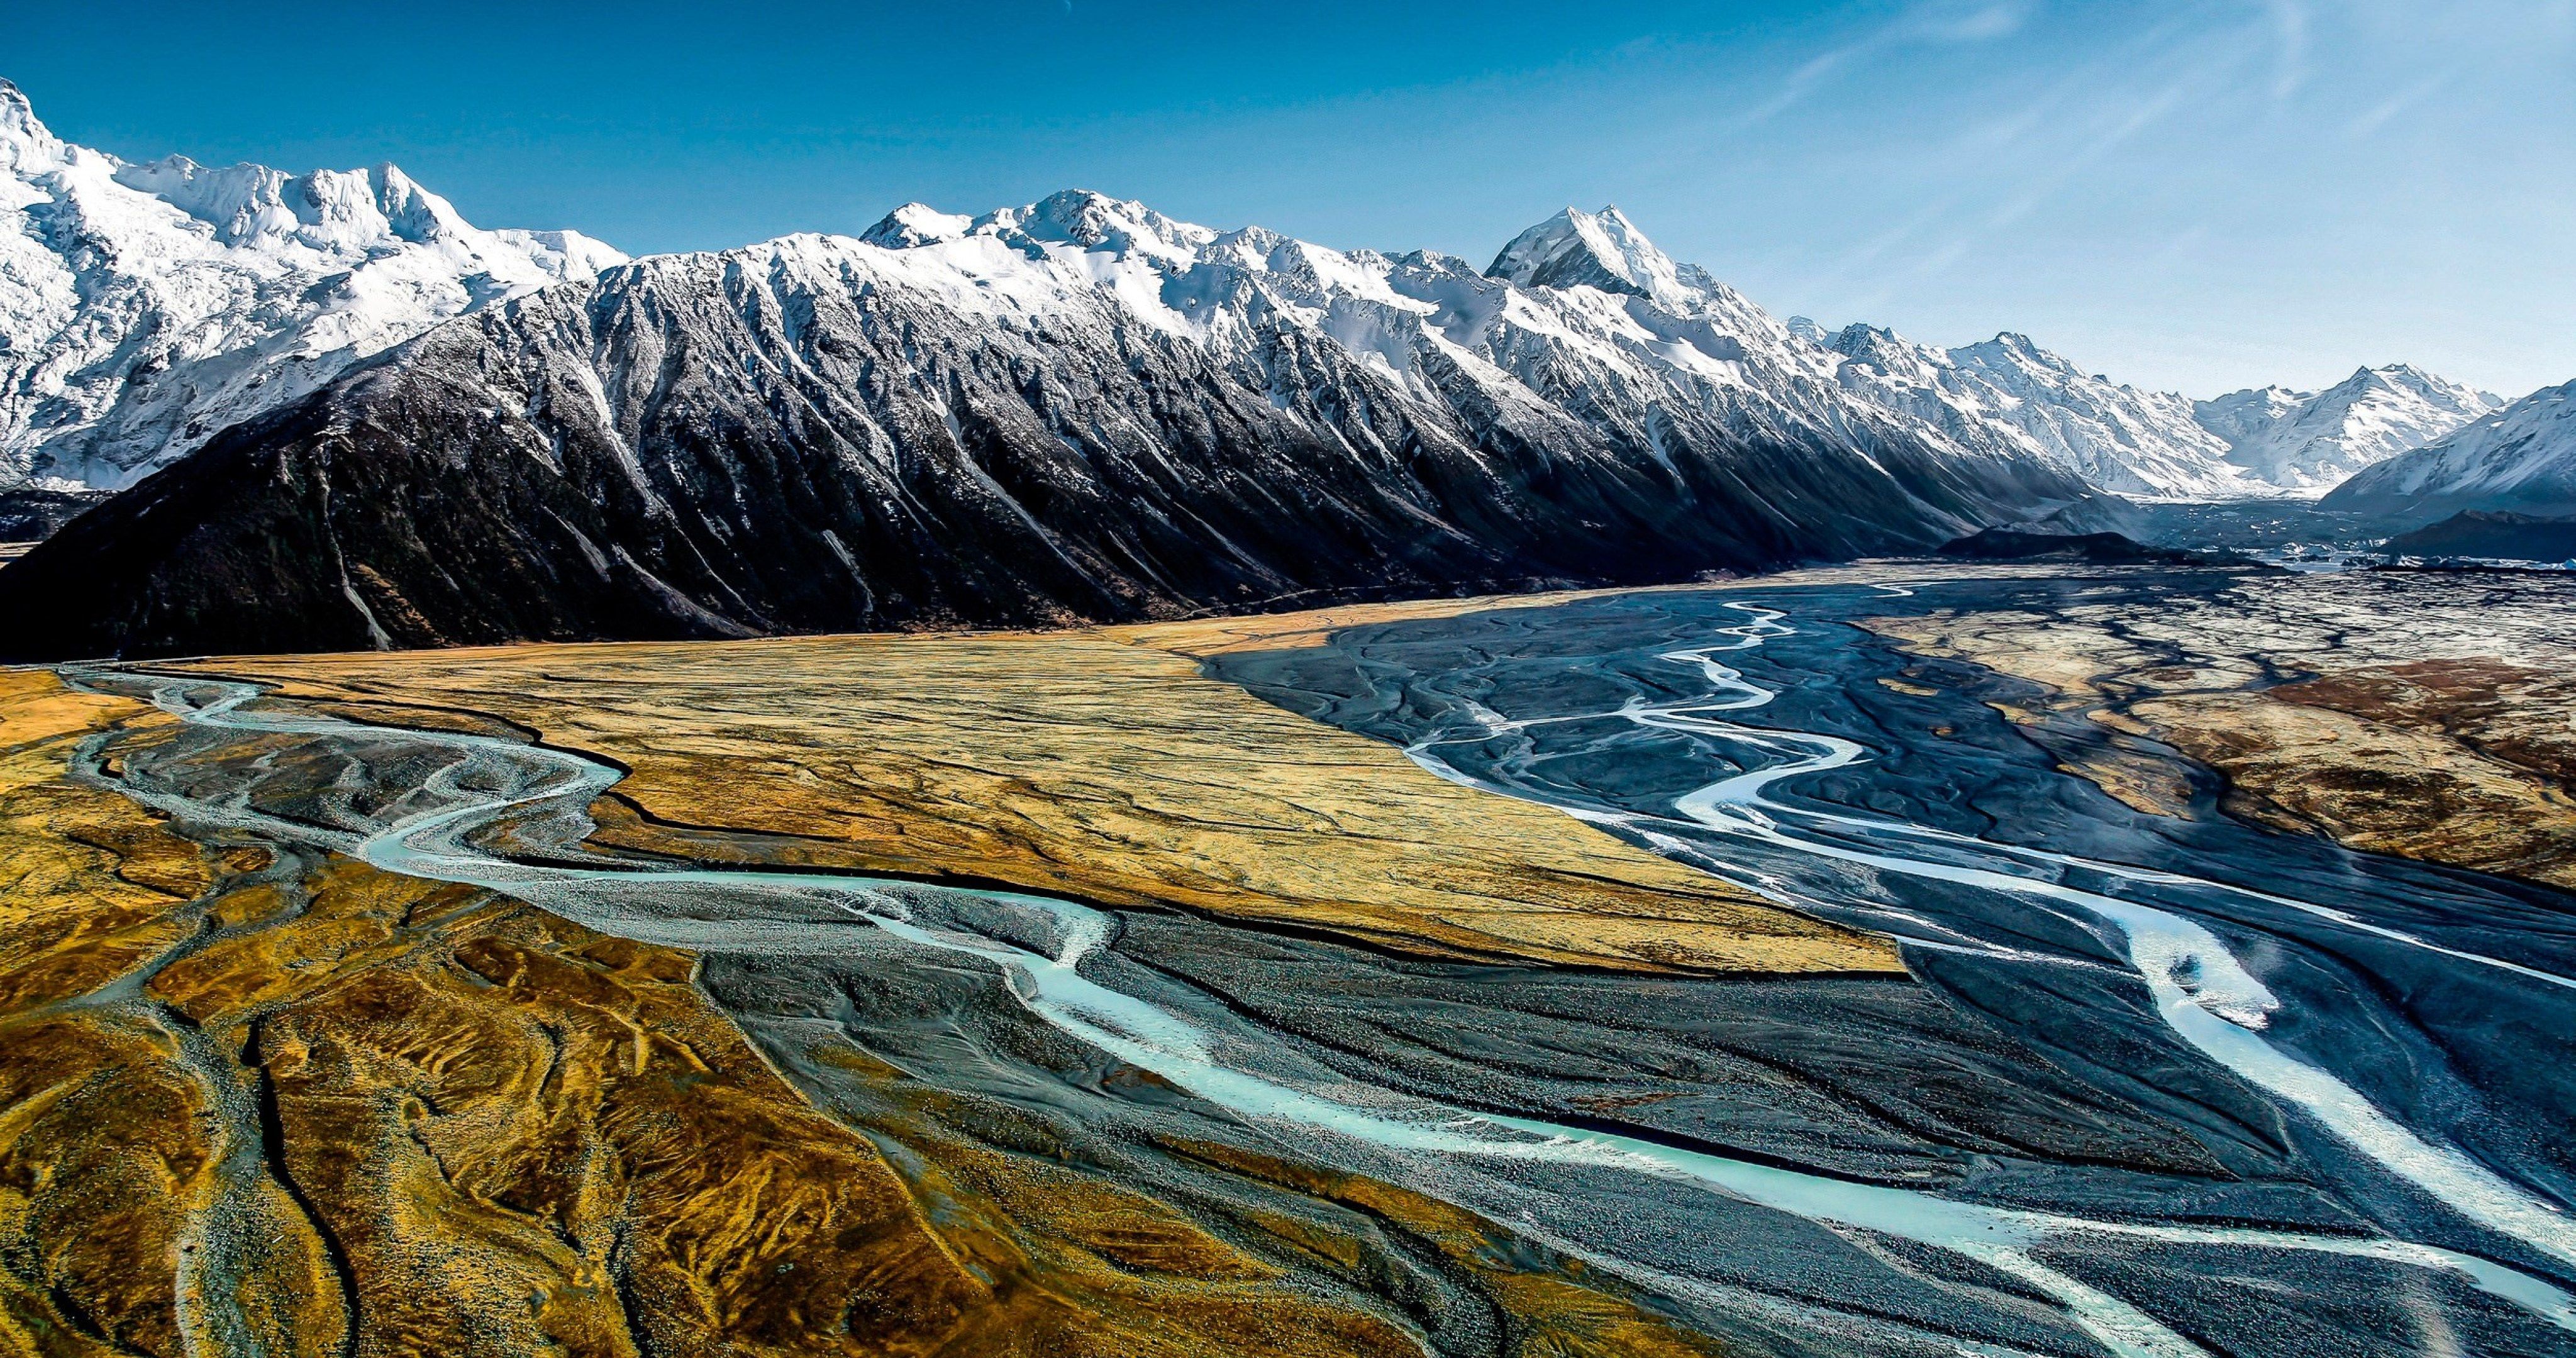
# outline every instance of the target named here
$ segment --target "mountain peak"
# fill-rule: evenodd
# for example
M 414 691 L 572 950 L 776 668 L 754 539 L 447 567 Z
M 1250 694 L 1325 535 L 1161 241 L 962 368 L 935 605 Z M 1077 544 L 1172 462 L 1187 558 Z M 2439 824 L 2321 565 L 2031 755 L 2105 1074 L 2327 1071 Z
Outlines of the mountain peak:
M 417 243 L 460 237 L 473 230 L 445 199 L 427 190 L 391 163 L 350 171 L 318 170 L 300 175 L 249 162 L 220 168 L 203 166 L 180 154 L 147 163 L 118 165 L 112 175 L 119 185 L 159 198 L 213 228 L 218 239 L 230 245 L 293 238 L 320 249 L 358 250 L 386 237 Z
M 2576 382 L 2542 390 L 2455 427 L 2441 437 L 2362 469 L 2328 494 L 2323 502 L 2331 508 L 2428 516 L 2464 509 L 2505 510 L 2556 516 L 2576 513 Z
M 1679 266 L 1659 249 L 1614 205 L 1591 214 L 1570 206 L 1520 234 L 1505 246 L 1485 273 L 1527 287 L 1591 286 L 1600 290 L 1642 296 L 1671 307 L 1698 299 L 1698 290 L 1682 282 Z
M 944 213 L 915 200 L 897 207 L 859 236 L 863 242 L 888 248 L 900 249 L 940 243 L 964 237 L 973 225 L 973 218 L 962 215 Z
M 393 164 L 298 174 L 252 163 L 210 168 L 178 154 L 139 164 L 57 139 L 36 117 L 22 89 L 0 81 L 0 182 L 16 204 L 81 222 L 78 234 L 28 233 L 24 243 L 56 263 L 11 274 L 23 289 L 0 309 L 0 350 L 27 357 L 39 398 L 0 411 L 0 489 L 44 478 L 115 488 L 191 451 L 225 427 L 302 397 L 352 364 L 464 312 L 625 261 L 614 249 L 568 232 L 482 232 Z
M 1831 334 L 1824 342 L 1827 347 L 1850 358 L 1883 362 L 1892 357 L 1904 356 L 1910 359 L 1912 346 L 1889 328 L 1854 322 Z
M 2267 386 L 2196 404 L 2197 419 L 2231 444 L 2228 458 L 2270 484 L 2296 489 L 2319 490 L 2374 464 L 2443 437 L 2495 408 L 2485 395 L 2405 362 L 2360 367 L 2342 381 L 2312 393 Z
M 5 78 L 0 78 L 0 171 L 26 168 L 29 161 L 47 162 L 60 160 L 65 147 L 36 116 L 31 103 L 20 87 Z
M 1106 251 L 1122 257 L 1138 254 L 1177 261 L 1188 260 L 1216 238 L 1217 232 L 1168 217 L 1138 201 L 1118 199 L 1090 189 L 1067 189 L 1025 207 L 994 214 L 992 220 L 1018 230 L 1033 240 L 1075 244 L 1088 251 Z
M 2081 377 L 2086 375 L 2066 358 L 2039 345 L 2028 336 L 2019 332 L 2003 331 L 1990 340 L 1948 351 L 1954 361 L 1964 358 L 1998 358 L 2021 367 L 2042 369 L 2071 377 Z M 2116 385 L 2097 377 L 2107 385 Z

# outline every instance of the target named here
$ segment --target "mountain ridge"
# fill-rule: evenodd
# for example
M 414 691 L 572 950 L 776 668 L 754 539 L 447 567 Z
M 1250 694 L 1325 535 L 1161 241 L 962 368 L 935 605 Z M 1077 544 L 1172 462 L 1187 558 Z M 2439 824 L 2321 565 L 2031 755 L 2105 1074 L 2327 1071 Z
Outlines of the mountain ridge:
M 1655 302 L 1586 285 L 1526 288 L 1446 255 L 1332 251 L 1255 228 L 1216 232 L 1097 194 L 1072 192 L 972 219 L 903 207 L 862 237 L 793 236 L 727 252 L 650 257 L 463 316 L 379 356 L 303 402 L 241 427 L 80 519 L 0 575 L 0 604 L 27 620 L 9 641 L 21 654 L 334 648 L 581 636 L 675 637 L 902 626 L 1025 625 L 1252 608 L 1285 597 L 1357 597 L 1529 584 L 1636 583 L 1929 546 L 1988 523 L 2041 517 L 2087 498 L 2083 483 L 2020 449 L 1962 443 L 1843 392 L 1820 354 L 1731 293 Z
M 16 87 L 0 81 L 0 161 L 23 231 L 0 241 L 0 436 L 0 486 L 118 489 L 192 449 L 222 427 L 296 400 L 359 361 L 450 317 L 624 262 L 625 256 L 574 231 L 480 231 L 393 165 L 298 175 L 253 164 L 209 168 L 180 155 L 133 163 L 55 138 Z M 2469 389 L 2392 364 L 2316 394 L 2264 388 L 2196 403 L 2107 381 L 2010 330 L 1977 344 L 1918 350 L 1890 367 L 1842 373 L 1836 338 L 1807 322 L 1784 326 L 1700 267 L 1672 260 L 1614 205 L 1591 213 L 1569 206 L 1507 243 L 1481 273 L 1530 289 L 1583 287 L 1713 317 L 1734 336 L 1811 345 L 1825 356 L 1800 365 L 1967 444 L 2037 453 L 2113 492 L 2160 499 L 2315 493 L 2343 473 L 2474 418 Z M 1026 206 L 1016 227 L 1068 243 L 1151 249 L 1175 260 L 1222 235 L 1144 210 L 1133 222 L 1045 220 L 1058 195 Z M 917 246 L 966 233 L 980 220 L 909 203 L 860 237 L 880 246 Z M 2415 409 L 2392 412 L 2336 394 L 2376 372 L 2415 389 Z M 1304 245 L 1252 226 L 1230 235 L 1237 249 Z M 2333 406 L 2353 428 L 2326 429 L 2317 403 Z
M 2371 466 L 2329 492 L 2320 502 L 2322 508 L 2373 513 L 2424 523 L 2466 510 L 2499 511 L 2548 516 L 2576 514 L 2576 380 L 2532 393 L 2436 441 Z
M 298 175 L 254 164 L 210 168 L 178 155 L 140 164 L 60 140 L 37 117 L 22 90 L 0 79 L 0 205 L 11 212 L 15 229 L 0 231 L 0 487 L 119 489 L 192 450 L 225 427 L 303 398 L 358 362 L 453 316 L 626 260 L 622 253 L 573 231 L 481 231 L 393 165 Z
M 2185 500 L 2313 492 L 2318 467 L 2370 456 L 2491 398 L 2401 364 L 2369 369 L 2317 394 L 2266 387 L 2203 403 L 2110 381 L 2014 332 L 1943 350 L 1874 327 L 1778 320 L 1700 267 L 1671 259 L 1616 207 L 1562 210 L 1511 239 L 1485 267 L 1436 251 L 1333 250 L 1254 225 L 1221 231 L 1082 189 L 970 217 L 908 202 L 856 236 L 796 234 L 734 250 L 630 259 L 575 232 L 481 231 L 393 166 L 311 173 L 122 160 L 53 139 L 14 86 L 0 85 L 0 186 L 25 201 L 0 297 L 0 489 L 134 484 L 0 575 L 27 654 L 259 649 L 1111 620 L 1258 607 L 1279 599 L 1658 580 L 1930 546 L 1991 526 L 2105 527 L 2120 495 Z

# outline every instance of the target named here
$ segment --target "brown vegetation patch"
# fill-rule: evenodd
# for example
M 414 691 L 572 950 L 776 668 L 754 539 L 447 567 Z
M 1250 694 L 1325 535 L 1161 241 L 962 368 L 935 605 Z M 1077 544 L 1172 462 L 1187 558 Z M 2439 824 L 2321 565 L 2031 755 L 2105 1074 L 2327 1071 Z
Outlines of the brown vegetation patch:
M 2576 783 L 2576 674 L 2490 659 L 2438 659 L 2352 669 L 2270 689 L 2271 695 L 2285 701 L 2335 710 L 2378 723 L 2439 732 L 2481 753 L 2565 784 Z
M 1410 1197 L 1400 1216 L 1340 1206 L 1358 1190 L 1275 1161 L 1241 1185 L 1273 1205 L 1202 1215 L 1038 1153 L 1007 1153 L 953 1133 L 953 1099 L 841 1044 L 820 1055 L 902 1115 L 865 1132 L 810 1105 L 700 993 L 689 954 L 602 936 L 491 893 L 388 875 L 336 856 L 282 865 L 257 852 L 204 853 L 123 797 L 70 781 L 62 764 L 79 738 L 118 722 L 161 722 L 140 704 L 73 695 L 49 675 L 0 674 L 0 1030 L 0 1353 L 87 1355 L 252 1351 L 286 1355 L 975 1354 L 1011 1358 L 1331 1358 L 1420 1352 L 1387 1288 L 1424 1237 L 1453 1249 L 1538 1354 L 1703 1352 L 1579 1266 L 1514 1250 L 1501 1227 Z M 1348 1298 L 1321 1295 L 1277 1258 L 1346 1259 Z
M 325 700 L 484 713 L 633 769 L 596 811 L 600 843 L 712 861 L 778 863 L 1003 884 L 1117 906 L 1175 906 L 1344 934 L 1380 946 L 1430 955 L 1662 970 L 1901 972 L 1892 947 L 1812 920 L 1543 809 L 1447 784 L 1383 745 L 1302 719 L 1198 674 L 1189 659 L 1091 631 L 1042 635 L 877 636 L 666 645 L 536 646 L 430 655 L 302 657 L 224 665 Z
M 2025 726 L 2078 714 L 2123 736 L 2147 734 L 2224 776 L 2226 810 L 2288 833 L 2322 833 L 2353 847 L 2576 888 L 2576 674 L 2547 658 L 2576 662 L 2552 620 L 2564 616 L 2553 595 L 2528 608 L 2488 599 L 2487 636 L 2467 636 L 2434 586 L 2298 579 L 2240 582 L 2226 594 L 2100 616 L 2098 611 L 1955 613 L 1869 620 L 1864 624 L 1919 654 L 1962 660 L 2047 686 L 2053 696 L 2030 710 L 1996 706 Z M 2189 785 L 2176 768 L 2114 738 L 2118 753 L 2067 765 L 2140 811 L 2187 814 Z M 2311 676 L 2269 685 L 2273 667 Z M 2512 659 L 2462 653 L 2472 648 L 2510 654 Z

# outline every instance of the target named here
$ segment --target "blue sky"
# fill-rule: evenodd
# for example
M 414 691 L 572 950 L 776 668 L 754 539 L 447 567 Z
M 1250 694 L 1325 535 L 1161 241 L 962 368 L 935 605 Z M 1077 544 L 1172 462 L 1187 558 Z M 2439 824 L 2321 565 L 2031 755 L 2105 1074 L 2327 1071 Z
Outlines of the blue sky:
M 1216 227 L 1255 222 L 1334 246 L 1445 249 L 1483 262 L 1509 235 L 1563 205 L 1617 203 L 1674 256 L 1702 263 L 1776 313 L 1873 322 L 1947 345 L 2013 328 L 2116 378 L 2203 395 L 2268 381 L 2320 386 L 2362 364 L 2405 360 L 2511 395 L 2576 377 L 2576 0 L 2181 0 L 2160 4 L 1931 0 L 1830 4 L 1159 4 L 1080 0 L 699 6 L 20 4 L 0 8 L 0 63 L 59 134 L 136 159 L 168 153 L 305 168 L 396 161 L 484 226 L 575 226 L 633 252 L 723 247 L 796 230 L 856 231 L 908 198 L 978 212 L 1074 185 L 1116 193 Z

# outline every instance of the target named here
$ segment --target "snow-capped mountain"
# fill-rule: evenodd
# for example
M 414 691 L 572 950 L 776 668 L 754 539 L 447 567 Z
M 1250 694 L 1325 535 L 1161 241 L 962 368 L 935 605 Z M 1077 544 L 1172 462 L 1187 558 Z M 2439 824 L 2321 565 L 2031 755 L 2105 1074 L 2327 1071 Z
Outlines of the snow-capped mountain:
M 1450 255 L 1334 251 L 1255 228 L 1218 232 L 1096 194 L 1070 193 L 973 219 L 907 205 L 858 238 L 799 235 L 724 253 L 651 257 L 448 322 L 261 425 L 242 426 L 76 522 L 0 575 L 0 602 L 21 653 L 331 647 L 570 636 L 653 636 L 1136 617 L 1266 602 L 1556 582 L 1629 583 L 1931 545 L 1985 524 L 2039 517 L 2089 494 L 2082 482 L 1991 429 L 1966 439 L 1851 393 L 1828 354 L 1703 274 L 1670 261 L 1617 213 L 1563 213 L 1512 243 L 1488 273 Z
M 1931 423 L 1959 442 L 2003 445 L 2039 456 L 2105 490 L 2144 499 L 2205 499 L 2265 493 L 2220 459 L 2227 445 L 2194 421 L 2190 401 L 2178 395 L 2145 391 L 2090 374 L 2016 333 L 1946 351 L 1913 342 L 1887 330 L 1856 323 L 1817 341 L 1839 359 L 1836 379 L 1855 396 Z
M 0 80 L 0 177 L 16 230 L 0 233 L 0 486 L 118 489 L 189 452 L 226 426 L 293 403 L 369 357 L 450 318 L 626 262 L 615 250 L 572 232 L 481 231 L 393 167 L 295 175 L 254 165 L 208 169 L 179 157 L 137 165 L 54 138 L 14 86 Z M 1521 296 L 1593 297 L 1592 305 L 1551 304 L 1539 328 L 1563 325 L 1586 362 L 1613 353 L 1624 381 L 1650 371 L 1695 385 L 1741 383 L 1811 424 L 1831 429 L 1862 405 L 1929 428 L 1933 440 L 1967 456 L 2035 455 L 2113 492 L 2148 498 L 2202 498 L 2318 489 L 2348 469 L 2435 436 L 2486 409 L 2477 393 L 2404 368 L 2374 369 L 2316 395 L 2262 389 L 2200 404 L 2110 382 L 2011 334 L 1945 352 L 1861 326 L 1830 334 L 1802 320 L 1785 326 L 1697 267 L 1672 261 L 1614 207 L 1590 214 L 1569 208 L 1512 240 L 1484 273 Z M 1420 320 L 1386 312 L 1430 307 L 1439 341 L 1477 355 L 1483 330 L 1502 341 L 1489 361 L 1550 402 L 1555 378 L 1524 369 L 1550 344 L 1522 332 L 1527 315 L 1451 307 L 1431 273 L 1473 274 L 1457 260 L 1320 252 L 1359 269 L 1290 288 L 1296 267 L 1251 269 L 1265 279 L 1241 305 L 1289 309 L 1419 389 L 1425 367 L 1411 352 Z M 1219 234 L 1175 225 L 1172 240 L 1140 236 L 1120 286 L 1207 288 L 1245 251 L 1303 246 L 1256 230 Z M 955 217 L 915 205 L 892 215 L 864 240 L 882 249 L 916 249 L 1042 221 Z M 1597 412 L 1634 438 L 1656 397 Z M 1184 316 L 1220 348 L 1245 317 Z M 1396 329 L 1376 337 L 1354 329 L 1391 318 Z
M 2272 492 L 2221 460 L 2228 445 L 2198 424 L 2189 398 L 2112 383 L 2014 333 L 1946 351 L 1912 342 L 1888 330 L 1858 324 L 1830 333 L 1802 316 L 1779 322 L 1698 267 L 1665 257 L 1616 207 L 1592 214 L 1569 208 L 1506 244 L 1487 273 L 1532 288 L 1586 287 L 1645 298 L 1666 309 L 1714 318 L 1729 335 L 1760 338 L 1786 370 L 1828 373 L 1847 395 L 1930 425 L 1962 448 L 2042 458 L 2104 490 L 2144 499 L 2214 498 Z
M 178 156 L 139 165 L 59 140 L 41 123 L 17 86 L 0 79 L 0 206 L 12 219 L 0 233 L 0 491 L 19 484 L 116 489 L 182 456 L 228 425 L 301 399 L 365 358 L 456 315 L 626 261 L 618 251 L 574 232 L 481 231 L 393 167 L 294 175 L 260 166 L 204 167 Z
M 1961 442 L 1978 442 L 1978 425 L 1996 425 L 2007 443 L 2036 452 L 2103 489 L 2136 499 L 2192 500 L 2320 494 L 2354 471 L 2441 437 L 2501 405 L 2499 399 L 2406 365 L 2366 368 L 2323 392 L 2299 392 L 2272 385 L 2197 402 L 2176 393 L 2148 391 L 2091 374 L 2018 334 L 1945 350 L 1916 343 L 1883 329 L 1857 324 L 1829 334 L 1803 318 L 1792 318 L 1789 331 L 1842 357 L 1837 380 L 1857 395 L 1937 425 Z
M 1761 330 L 1783 329 L 1697 266 L 1677 263 L 1652 244 L 1615 205 L 1592 214 L 1570 207 L 1519 235 L 1503 247 L 1485 273 L 1527 288 L 1591 287 L 1605 292 L 1641 296 L 1675 312 L 1721 309 Z
M 2327 494 L 2320 507 L 2361 512 L 2427 523 L 2464 510 L 2508 511 L 2542 515 L 2576 515 L 2576 382 L 2537 391 L 2436 441 L 2363 470 Z
M 2500 399 L 2403 364 L 2358 369 L 2352 376 L 2322 391 L 2307 394 L 2273 386 L 2231 393 L 2196 405 L 2198 421 L 2227 441 L 2226 459 L 2262 483 L 2291 492 L 2321 493 L 2364 468 L 2443 437 L 2503 405 Z
M 2229 393 L 2213 399 L 2193 402 L 2195 420 L 2232 450 L 2239 442 L 2251 442 L 2295 420 L 2318 393 L 2297 391 L 2276 384 Z

